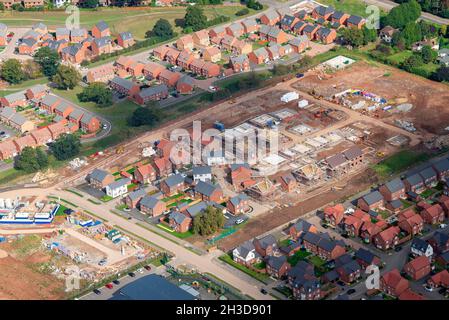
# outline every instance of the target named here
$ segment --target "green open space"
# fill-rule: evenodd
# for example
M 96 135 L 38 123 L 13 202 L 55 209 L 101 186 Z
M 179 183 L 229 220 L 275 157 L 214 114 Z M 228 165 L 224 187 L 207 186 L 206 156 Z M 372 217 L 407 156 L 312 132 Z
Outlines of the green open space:
M 380 178 L 385 178 L 396 173 L 398 173 L 414 165 L 425 161 L 429 159 L 430 155 L 426 153 L 409 150 L 402 150 L 373 166 L 374 170 Z
M 295 266 L 298 262 L 304 260 L 312 254 L 304 250 L 298 250 L 291 256 L 287 259 L 291 266 Z
M 373 13 L 366 11 L 367 6 L 363 1 L 357 0 L 321 0 L 323 1 L 318 1 L 323 4 L 332 6 L 336 9 L 343 12 L 364 17 L 368 16 Z M 385 13 L 386 12 L 382 11 L 380 12 L 381 16 L 385 14 Z
M 112 33 L 115 34 L 126 31 L 130 31 L 136 39 L 144 39 L 146 31 L 152 29 L 157 20 L 161 18 L 167 19 L 174 27 L 176 19 L 181 19 L 185 16 L 186 7 L 182 6 L 175 6 L 173 7 L 157 7 L 123 8 L 113 7 L 98 8 L 94 10 L 86 9 L 81 9 L 80 14 L 80 25 L 89 29 L 99 21 L 104 20 L 110 27 Z M 43 22 L 53 29 L 58 26 L 63 26 L 68 16 L 64 11 L 26 12 L 9 11 L 0 12 L 0 20 L 9 26 L 14 27 L 23 27 L 30 26 L 38 22 Z M 219 5 L 215 6 L 204 6 L 204 12 L 208 19 L 212 19 L 221 15 L 230 17 L 232 19 L 242 18 L 235 16 L 235 13 L 245 7 L 237 4 L 230 6 Z M 249 9 L 249 15 L 254 14 L 255 10 Z M 180 32 L 180 27 L 175 27 L 175 31 Z

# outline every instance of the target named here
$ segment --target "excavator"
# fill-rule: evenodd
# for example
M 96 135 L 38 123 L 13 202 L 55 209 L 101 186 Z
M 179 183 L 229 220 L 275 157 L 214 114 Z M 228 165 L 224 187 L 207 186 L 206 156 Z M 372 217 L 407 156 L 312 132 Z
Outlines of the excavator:
M 120 146 L 116 148 L 115 153 L 118 154 L 122 154 L 124 151 L 124 147 L 122 146 Z

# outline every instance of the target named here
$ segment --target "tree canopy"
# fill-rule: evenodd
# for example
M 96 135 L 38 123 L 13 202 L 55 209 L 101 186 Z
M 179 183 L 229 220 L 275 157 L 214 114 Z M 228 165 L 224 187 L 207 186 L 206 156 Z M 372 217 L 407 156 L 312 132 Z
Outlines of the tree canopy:
M 419 4 L 416 0 L 409 0 L 409 1 L 401 4 L 391 9 L 389 13 L 381 20 L 384 27 L 388 25 L 393 27 L 402 29 L 406 24 L 410 22 L 414 22 L 420 17 L 421 13 L 421 8 Z
M 194 217 L 193 222 L 193 232 L 202 236 L 210 235 L 216 232 L 221 229 L 224 225 L 224 217 L 222 212 L 217 208 L 210 206 L 208 206 L 203 212 Z
M 135 110 L 132 115 L 128 120 L 130 126 L 136 127 L 144 125 L 153 125 L 160 120 L 161 117 L 160 112 L 153 107 L 149 106 L 145 107 L 140 107 Z
M 25 171 L 27 173 L 33 173 L 46 168 L 49 163 L 48 156 L 40 147 L 36 148 L 29 147 L 25 147 L 15 161 L 14 166 L 16 169 Z
M 100 107 L 104 107 L 112 105 L 112 98 L 113 96 L 112 91 L 108 88 L 106 84 L 102 83 L 92 83 L 85 87 L 82 92 L 77 95 L 78 99 L 82 102 L 92 102 L 96 103 Z
M 12 84 L 17 84 L 25 80 L 25 74 L 22 69 L 22 66 L 19 60 L 15 59 L 10 59 L 5 61 L 2 65 L 1 70 L 1 78 L 6 81 Z
M 174 32 L 172 26 L 168 20 L 162 18 L 157 21 L 152 30 L 151 30 L 146 33 L 146 37 L 149 38 L 154 36 L 163 39 L 169 39 L 173 37 L 174 36 Z
M 81 79 L 81 75 L 80 74 L 74 67 L 70 66 L 63 65 L 59 65 L 55 74 L 52 79 L 59 89 L 73 89 L 78 83 Z
M 79 153 L 81 145 L 79 137 L 75 135 L 71 134 L 63 134 L 57 139 L 52 143 L 50 145 L 50 150 L 55 157 L 59 160 L 66 160 L 71 158 L 75 156 Z
M 51 77 L 55 75 L 58 69 L 59 63 L 60 63 L 60 59 L 59 55 L 56 51 L 51 49 L 48 47 L 40 47 L 34 56 L 34 60 L 41 66 L 43 74 L 48 77 Z
M 184 24 L 185 28 L 189 28 L 190 27 L 194 32 L 197 31 L 204 29 L 207 27 L 207 18 L 204 14 L 203 10 L 200 6 L 196 5 L 192 5 L 194 6 L 188 6 L 186 12 L 184 19 Z

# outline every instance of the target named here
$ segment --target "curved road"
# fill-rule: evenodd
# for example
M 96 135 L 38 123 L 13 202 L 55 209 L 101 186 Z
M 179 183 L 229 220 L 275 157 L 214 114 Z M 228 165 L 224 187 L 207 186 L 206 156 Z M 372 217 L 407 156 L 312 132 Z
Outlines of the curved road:
M 165 249 L 173 253 L 178 261 L 194 266 L 199 271 L 203 273 L 210 273 L 232 286 L 240 290 L 244 295 L 248 295 L 258 300 L 273 300 L 273 297 L 260 293 L 260 283 L 242 272 L 235 269 L 229 270 L 224 263 L 216 259 L 216 254 L 198 255 L 177 244 L 170 241 L 136 224 L 137 220 L 127 220 L 110 212 L 100 205 L 96 205 L 90 202 L 85 198 L 77 197 L 76 202 L 81 208 L 88 210 L 105 219 L 112 225 L 116 225 Z M 71 199 L 75 196 L 69 192 L 52 188 L 44 189 L 35 188 L 29 189 L 16 190 L 0 193 L 0 198 L 14 198 L 19 194 L 22 196 L 28 196 L 35 195 L 39 197 L 44 197 L 51 194 L 51 195 L 67 199 Z

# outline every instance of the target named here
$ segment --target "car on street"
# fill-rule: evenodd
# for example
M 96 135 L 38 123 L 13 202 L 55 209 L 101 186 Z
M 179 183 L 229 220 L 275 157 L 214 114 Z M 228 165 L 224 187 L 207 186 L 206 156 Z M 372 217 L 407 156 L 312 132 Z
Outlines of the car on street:
M 209 90 L 213 92 L 216 92 L 217 91 L 217 87 L 213 86 L 209 86 Z
M 129 215 L 127 219 L 130 220 L 133 218 L 130 216 Z
M 102 292 L 98 289 L 94 289 L 93 291 L 96 295 L 100 295 L 101 293 Z
M 145 265 L 144 268 L 149 271 L 151 270 L 151 267 L 149 265 Z
M 398 246 L 396 247 L 395 247 L 394 251 L 396 252 L 400 252 L 402 250 L 402 246 Z
M 439 228 L 443 229 L 447 227 L 447 224 L 443 223 L 439 225 Z
M 304 77 L 304 74 L 302 73 L 297 73 L 296 76 L 296 78 L 300 78 Z
M 143 268 L 141 268 L 136 271 L 139 272 L 141 275 L 144 271 Z
M 120 283 L 120 281 L 118 280 L 114 280 L 112 281 L 115 285 L 119 285 Z
M 239 218 L 241 219 L 236 220 L 235 224 L 238 225 L 244 222 L 246 220 Z
M 102 127 L 103 129 L 107 129 L 109 127 L 105 124 L 103 124 Z
M 447 293 L 447 289 L 445 288 L 440 288 L 438 291 L 439 294 L 444 295 Z
M 126 207 L 125 208 L 124 206 L 123 211 L 128 212 L 132 211 L 131 210 L 130 208 Z
M 113 287 L 112 283 L 109 283 L 105 285 L 106 288 L 110 289 L 114 288 Z
M 268 293 L 266 289 L 262 288 L 260 291 L 262 294 L 267 295 Z
M 355 293 L 356 291 L 356 290 L 352 288 L 348 290 L 347 293 L 349 295 L 351 295 Z
M 434 288 L 428 285 L 424 285 L 424 289 L 429 292 L 431 292 L 435 289 Z
M 131 272 L 127 274 L 131 277 L 135 277 L 137 275 L 133 272 Z

